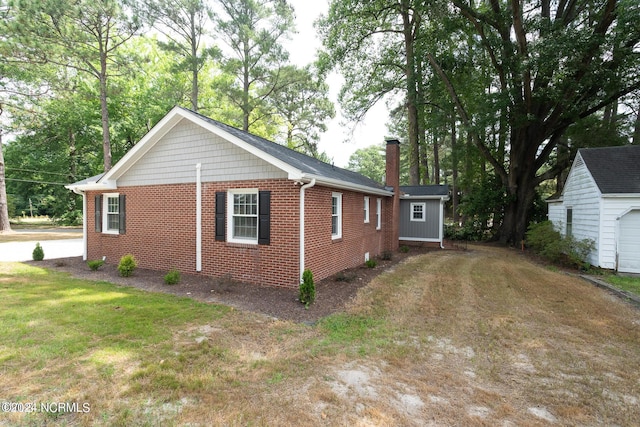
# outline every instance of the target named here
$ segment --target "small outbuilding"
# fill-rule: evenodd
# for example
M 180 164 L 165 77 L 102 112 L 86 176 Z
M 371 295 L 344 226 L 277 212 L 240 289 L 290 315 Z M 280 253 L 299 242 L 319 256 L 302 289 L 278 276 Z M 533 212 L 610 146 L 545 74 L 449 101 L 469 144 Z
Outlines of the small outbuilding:
M 572 236 L 578 240 L 589 239 L 595 241 L 595 248 L 587 261 L 596 266 L 627 273 L 640 273 L 640 146 L 620 146 L 616 147 L 581 149 L 577 154 L 560 197 L 548 200 L 548 218 L 563 235 Z
M 447 185 L 425 185 L 423 186 L 400 186 L 400 206 L 399 231 L 400 235 L 399 240 L 402 242 L 420 242 L 437 243 L 443 248 L 444 230 L 444 204 L 449 198 L 449 189 Z

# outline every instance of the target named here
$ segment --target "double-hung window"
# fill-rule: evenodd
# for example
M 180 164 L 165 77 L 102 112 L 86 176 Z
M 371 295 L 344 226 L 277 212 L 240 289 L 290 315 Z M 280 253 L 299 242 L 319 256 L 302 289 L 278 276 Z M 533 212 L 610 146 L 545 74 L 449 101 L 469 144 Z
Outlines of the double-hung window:
M 332 193 L 332 216 L 331 220 L 332 228 L 332 239 L 340 239 L 342 236 L 342 193 Z
M 125 223 L 126 219 L 125 212 L 125 195 L 116 193 L 108 193 L 95 196 L 95 231 L 107 234 L 125 234 Z
M 566 237 L 568 237 L 572 236 L 573 220 L 573 209 L 571 208 L 567 208 L 566 211 Z
M 117 232 L 119 229 L 119 217 L 120 213 L 119 206 L 119 195 L 105 195 L 106 215 L 106 224 L 105 228 L 104 228 L 106 232 Z
M 376 209 L 376 230 L 380 230 L 381 228 L 381 218 L 382 204 L 382 200 L 381 198 L 377 198 Z
M 258 190 L 234 190 L 229 192 L 229 197 L 228 199 L 230 216 L 229 227 L 229 241 L 241 243 L 258 243 Z
M 367 196 L 365 196 L 364 199 L 364 223 L 369 223 L 370 221 L 370 198 Z
M 426 203 L 411 203 L 410 208 L 411 206 L 411 221 L 424 222 L 426 221 L 425 213 L 426 207 Z

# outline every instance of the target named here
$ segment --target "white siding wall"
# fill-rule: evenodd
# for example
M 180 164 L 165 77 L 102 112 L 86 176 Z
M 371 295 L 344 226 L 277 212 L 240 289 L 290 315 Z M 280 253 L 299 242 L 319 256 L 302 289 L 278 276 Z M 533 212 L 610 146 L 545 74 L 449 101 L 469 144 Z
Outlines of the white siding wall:
M 552 201 L 548 203 L 548 220 L 552 222 L 556 226 L 558 230 L 562 229 L 564 232 L 565 213 L 565 209 L 563 204 L 559 201 Z
M 617 219 L 631 207 L 640 207 L 640 197 L 631 198 L 603 197 L 601 205 L 600 240 L 599 266 L 604 268 L 613 269 L 616 267 L 616 244 L 618 223 Z
M 596 248 L 592 253 L 588 261 L 594 265 L 599 265 L 600 223 L 600 192 L 586 167 L 578 155 L 567 180 L 563 194 L 563 199 L 564 211 L 562 214 L 562 222 L 559 226 L 562 233 L 566 233 L 566 210 L 570 208 L 573 209 L 573 221 L 572 234 L 577 240 L 590 239 L 595 242 Z M 560 213 L 556 212 L 556 216 Z
M 264 179 L 287 178 L 286 173 L 242 149 L 187 120 L 182 120 L 156 143 L 147 153 L 117 180 L 117 186 L 129 186 L 150 185 L 184 183 L 195 182 L 195 164 L 202 163 L 202 182 L 245 180 L 250 179 Z

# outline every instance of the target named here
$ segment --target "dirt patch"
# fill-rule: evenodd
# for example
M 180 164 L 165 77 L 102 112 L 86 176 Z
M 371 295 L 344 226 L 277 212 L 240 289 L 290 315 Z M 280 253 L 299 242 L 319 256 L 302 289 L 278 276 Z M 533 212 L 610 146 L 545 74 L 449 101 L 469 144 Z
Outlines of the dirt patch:
M 240 309 L 259 313 L 283 320 L 288 320 L 312 324 L 321 318 L 341 310 L 354 298 L 360 288 L 368 284 L 372 279 L 412 256 L 442 250 L 438 248 L 414 246 L 407 252 L 398 251 L 392 255 L 391 260 L 379 259 L 376 268 L 368 268 L 364 266 L 349 269 L 316 283 L 316 301 L 306 309 L 298 300 L 298 290 L 262 286 L 234 281 L 227 278 L 214 278 L 201 275 L 182 274 L 180 283 L 176 285 L 165 285 L 163 279 L 166 272 L 137 268 L 132 277 L 121 277 L 115 265 L 106 264 L 97 271 L 91 271 L 84 260 L 80 257 L 47 260 L 28 263 L 35 265 L 69 273 L 74 277 L 94 281 L 103 281 L 153 292 L 162 292 L 195 299 L 203 302 L 224 304 Z M 455 245 L 446 245 L 447 250 L 459 250 Z

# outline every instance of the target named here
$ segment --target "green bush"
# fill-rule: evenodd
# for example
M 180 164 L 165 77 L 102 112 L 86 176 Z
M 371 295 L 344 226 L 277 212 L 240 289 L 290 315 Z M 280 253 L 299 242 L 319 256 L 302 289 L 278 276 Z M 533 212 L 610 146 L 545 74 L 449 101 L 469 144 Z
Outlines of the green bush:
M 104 260 L 91 260 L 87 261 L 87 264 L 92 271 L 96 271 L 101 267 L 104 265 Z
M 530 226 L 526 234 L 526 245 L 532 249 L 535 253 L 548 260 L 555 263 L 564 263 L 585 270 L 591 266 L 586 260 L 595 247 L 595 242 L 589 239 L 577 240 L 572 236 L 564 237 L 555 229 L 550 221 L 543 221 Z
M 408 253 L 410 249 L 408 246 L 404 245 L 400 247 L 400 252 L 404 253 Z
M 34 261 L 42 261 L 44 258 L 44 252 L 39 242 L 36 244 L 35 248 L 32 253 L 32 257 Z
M 168 285 L 174 285 L 179 283 L 180 281 L 180 272 L 176 269 L 171 269 L 164 277 L 164 283 Z
M 306 268 L 303 273 L 302 277 L 302 281 L 299 288 L 299 298 L 300 302 L 304 304 L 308 308 L 309 305 L 314 302 L 315 298 L 315 286 L 312 272 Z
M 377 265 L 377 261 L 373 259 L 368 259 L 370 260 L 365 261 L 365 265 L 369 268 L 375 268 Z
M 381 260 L 383 260 L 387 261 L 392 260 L 392 256 L 393 256 L 391 251 L 383 251 L 380 257 Z
M 132 254 L 128 254 L 123 256 L 120 260 L 118 267 L 117 267 L 119 272 L 122 277 L 128 277 L 132 275 L 134 270 L 137 266 L 137 262 Z

